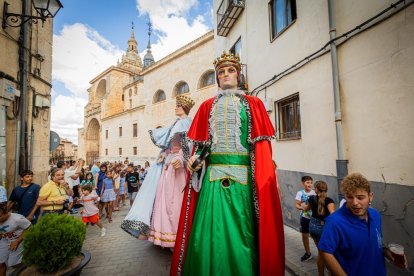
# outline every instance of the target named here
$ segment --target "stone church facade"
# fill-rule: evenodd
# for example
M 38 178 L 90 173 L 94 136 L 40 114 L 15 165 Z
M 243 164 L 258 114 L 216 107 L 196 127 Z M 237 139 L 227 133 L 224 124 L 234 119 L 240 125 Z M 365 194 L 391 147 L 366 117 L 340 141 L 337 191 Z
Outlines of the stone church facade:
M 153 59 L 149 42 L 143 63 L 139 55 L 137 45 L 133 32 L 128 42 L 128 49 L 116 66 L 112 66 L 107 69 L 90 81 L 91 86 L 88 90 L 89 100 L 85 108 L 84 119 L 84 127 L 78 130 L 78 156 L 86 159 L 87 163 L 91 164 L 93 160 L 118 161 L 127 158 L 137 164 L 143 164 L 147 160 L 153 160 L 157 157 L 159 149 L 152 144 L 148 131 L 149 129 L 171 125 L 176 118 L 175 113 L 175 97 L 180 94 L 186 94 L 195 100 L 196 104 L 189 114 L 190 118 L 194 115 L 200 104 L 206 99 L 215 95 L 217 88 L 215 81 L 214 68 L 212 63 L 214 59 L 214 38 L 213 31 L 211 31 L 156 62 Z

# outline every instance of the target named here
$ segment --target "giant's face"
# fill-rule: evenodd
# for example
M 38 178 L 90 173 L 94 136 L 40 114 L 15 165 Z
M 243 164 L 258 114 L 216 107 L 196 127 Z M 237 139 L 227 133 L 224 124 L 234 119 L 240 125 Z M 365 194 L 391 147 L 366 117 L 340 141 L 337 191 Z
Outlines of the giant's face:
M 224 90 L 227 89 L 237 89 L 238 85 L 238 74 L 237 69 L 233 66 L 224 66 L 220 68 L 219 68 L 217 72 L 217 76 L 220 88 Z
M 186 114 L 183 108 L 180 104 L 177 103 L 176 108 L 175 106 L 175 110 L 176 116 L 180 117 Z

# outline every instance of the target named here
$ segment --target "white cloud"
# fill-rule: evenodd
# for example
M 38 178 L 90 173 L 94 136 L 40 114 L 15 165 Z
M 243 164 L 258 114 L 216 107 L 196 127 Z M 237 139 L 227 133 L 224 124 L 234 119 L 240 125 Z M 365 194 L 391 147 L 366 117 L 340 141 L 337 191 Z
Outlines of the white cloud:
M 83 24 L 77 23 L 71 25 L 65 25 L 59 35 L 54 35 L 53 54 L 53 79 L 62 82 L 68 90 L 77 96 L 86 97 L 86 90 L 89 86 L 89 81 L 111 65 L 115 65 L 118 57 L 122 56 L 122 51 L 113 45 L 107 40 L 100 35 L 97 31 Z
M 154 33 L 158 38 L 158 42 L 152 45 L 152 52 L 155 59 L 157 61 L 174 51 L 204 34 L 209 31 L 209 27 L 205 22 L 204 16 L 200 15 L 190 21 L 187 15 L 190 9 L 195 7 L 199 4 L 197 0 L 182 1 L 170 0 L 137 0 L 137 8 L 141 15 L 148 14 L 153 25 Z
M 87 103 L 87 99 L 82 98 L 78 97 L 73 97 L 61 95 L 58 95 L 52 105 L 51 110 L 51 129 L 57 132 L 61 138 L 67 138 L 71 141 L 77 144 L 77 129 L 83 127 L 84 112 L 84 108 Z
M 193 7 L 194 7 L 198 4 L 197 0 L 188 0 L 184 1 L 170 0 L 137 0 L 137 7 L 141 15 L 146 13 L 151 16 L 155 15 L 156 16 L 162 16 L 177 15 L 182 16 L 186 13 Z
M 67 138 L 71 141 L 77 143 L 77 129 L 83 125 L 83 118 L 84 108 L 87 102 L 87 90 L 90 86 L 89 81 L 111 65 L 115 65 L 118 57 L 122 56 L 122 51 L 116 47 L 103 37 L 95 30 L 83 24 L 77 23 L 71 25 L 65 25 L 59 34 L 54 34 L 53 55 L 53 80 L 62 82 L 72 95 L 70 97 L 62 95 L 60 91 L 53 90 L 54 100 L 51 111 L 52 115 L 51 120 L 51 124 L 52 130 L 56 131 L 61 137 Z
M 51 128 L 61 136 L 77 143 L 77 129 L 83 126 L 83 117 L 84 107 L 87 102 L 87 90 L 90 86 L 89 81 L 95 77 L 108 67 L 116 64 L 117 59 L 121 57 L 124 52 L 102 36 L 95 30 L 84 24 L 76 23 L 72 25 L 65 25 L 59 34 L 54 34 L 53 53 L 53 80 L 61 82 L 71 92 L 70 96 L 63 95 L 58 91 L 53 91 L 56 100 L 52 103 L 52 117 Z M 154 35 L 158 37 L 158 42 L 152 45 L 152 52 L 156 61 L 157 61 L 174 51 L 209 31 L 209 27 L 205 22 L 206 15 L 201 15 L 189 20 L 188 12 L 199 4 L 197 0 L 178 1 L 174 0 L 136 0 L 138 10 L 141 15 L 148 14 L 153 25 Z M 142 58 L 145 52 L 140 54 Z

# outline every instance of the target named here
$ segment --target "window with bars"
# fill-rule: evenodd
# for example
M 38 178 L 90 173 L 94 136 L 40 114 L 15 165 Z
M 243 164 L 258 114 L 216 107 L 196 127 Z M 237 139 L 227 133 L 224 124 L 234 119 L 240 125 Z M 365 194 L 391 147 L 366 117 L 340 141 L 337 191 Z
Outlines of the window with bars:
M 270 32 L 271 40 L 275 39 L 278 35 L 280 33 L 283 31 L 296 20 L 297 16 L 296 9 L 296 0 L 272 0 L 269 2 Z
M 133 126 L 133 137 L 137 137 L 137 131 L 138 133 L 137 124 L 138 123 L 134 123 Z
M 275 106 L 277 111 L 276 114 L 276 120 L 278 127 L 278 139 L 282 140 L 291 139 L 301 139 L 301 130 L 300 107 L 299 94 L 294 94 L 294 95 L 276 102 L 275 101 Z

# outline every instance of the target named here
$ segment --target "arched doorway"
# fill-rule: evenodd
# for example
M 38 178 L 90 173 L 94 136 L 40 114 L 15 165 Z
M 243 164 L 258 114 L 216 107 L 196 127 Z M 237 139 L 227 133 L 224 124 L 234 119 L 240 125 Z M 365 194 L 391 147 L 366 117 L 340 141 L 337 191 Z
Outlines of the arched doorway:
M 97 119 L 93 118 L 89 123 L 85 134 L 86 140 L 86 163 L 89 164 L 93 164 L 94 161 L 99 158 L 99 154 L 100 134 L 100 127 L 99 123 Z

